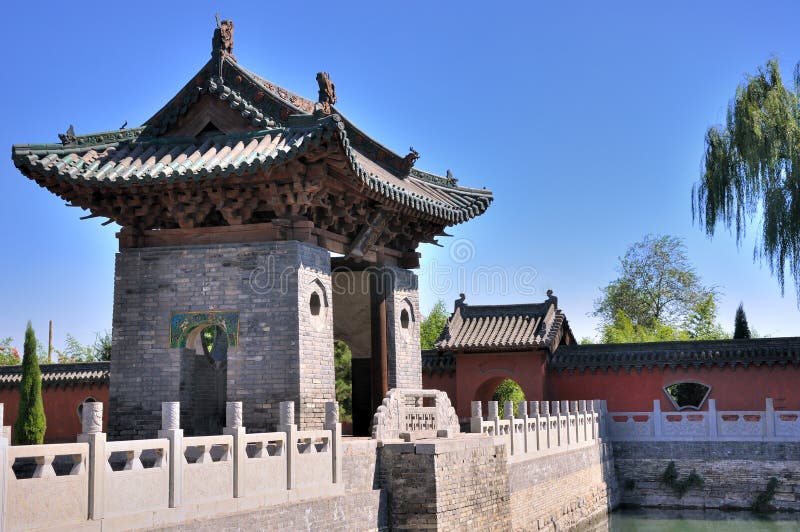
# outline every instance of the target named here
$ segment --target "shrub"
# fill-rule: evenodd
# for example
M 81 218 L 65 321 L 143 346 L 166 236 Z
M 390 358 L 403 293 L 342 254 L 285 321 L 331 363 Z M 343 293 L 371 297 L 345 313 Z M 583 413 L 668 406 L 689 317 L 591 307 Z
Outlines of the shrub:
M 492 400 L 499 402 L 499 414 L 501 418 L 505 417 L 504 404 L 507 401 L 512 401 L 514 404 L 514 416 L 518 416 L 518 403 L 524 401 L 526 399 L 523 391 L 519 384 L 511 379 L 506 379 L 500 383 L 493 395 Z
M 674 461 L 670 461 L 667 467 L 661 477 L 661 482 L 671 488 L 675 495 L 681 498 L 692 488 L 699 488 L 704 485 L 704 481 L 702 477 L 693 470 L 687 476 L 682 479 L 679 476 Z
M 771 477 L 768 481 L 767 486 L 765 491 L 759 493 L 752 505 L 752 510 L 758 513 L 768 513 L 771 509 L 771 503 L 775 494 L 779 482 L 776 477 Z
M 28 322 L 25 335 L 23 360 L 22 365 L 22 378 L 20 386 L 20 400 L 17 420 L 14 426 L 14 442 L 21 445 L 42 444 L 46 428 L 46 421 L 41 392 L 41 373 L 39 367 L 36 348 L 37 344 L 34 331 L 30 322 Z

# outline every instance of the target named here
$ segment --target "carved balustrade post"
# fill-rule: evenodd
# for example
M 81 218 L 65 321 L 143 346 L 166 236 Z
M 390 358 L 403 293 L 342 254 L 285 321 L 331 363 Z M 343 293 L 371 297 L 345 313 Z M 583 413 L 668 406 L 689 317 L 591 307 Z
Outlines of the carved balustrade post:
M 94 520 L 102 519 L 103 515 L 105 491 L 104 487 L 105 471 L 108 465 L 105 451 L 106 435 L 103 431 L 103 402 L 85 402 L 82 406 L 81 414 L 82 432 L 78 434 L 77 441 L 81 443 L 88 443 L 89 447 L 88 458 L 89 510 L 89 519 Z
M 510 444 L 509 449 L 511 455 L 518 454 L 521 450 L 516 448 L 515 424 L 514 407 L 514 403 L 511 401 L 505 401 L 503 405 L 504 407 L 504 419 L 508 421 L 509 435 L 509 440 Z
M 279 402 L 279 424 L 277 430 L 286 433 L 287 459 L 287 489 L 296 489 L 296 471 L 298 454 L 297 441 L 297 425 L 294 423 L 295 419 L 295 405 L 293 401 Z
M 242 416 L 242 402 L 238 401 L 230 401 L 226 403 L 226 425 L 223 430 L 223 434 L 230 435 L 233 437 L 233 478 L 234 484 L 233 489 L 234 497 L 239 498 L 245 496 L 244 469 L 247 460 L 246 449 L 246 430 L 243 425 Z
M 499 435 L 499 406 L 497 401 L 488 401 L 488 420 L 494 423 L 494 434 L 495 436 Z
M 587 422 L 586 404 L 586 400 L 578 400 L 578 415 L 582 421 L 582 429 L 579 429 L 581 433 L 582 441 L 586 442 L 589 438 L 588 437 L 588 432 L 589 430 Z
M 183 468 L 185 460 L 183 454 L 183 431 L 180 427 L 180 402 L 162 402 L 162 428 L 158 432 L 158 437 L 169 440 L 169 454 L 168 458 L 169 472 L 169 508 L 181 507 L 183 491 Z
M 570 444 L 573 438 L 571 434 L 569 425 L 570 421 L 570 414 L 569 401 L 564 400 L 560 402 L 560 411 L 562 418 L 566 418 L 565 427 L 566 445 Z M 565 442 L 561 442 L 562 445 Z
M 708 399 L 708 421 L 709 439 L 714 440 L 718 439 L 718 419 L 716 406 L 715 399 Z
M 470 430 L 473 433 L 482 433 L 483 414 L 482 409 L 482 401 L 471 401 L 471 407 Z
M 514 418 L 515 418 L 514 413 L 514 403 L 511 401 L 504 401 L 504 418 L 513 422 Z
M 773 399 L 771 398 L 766 398 L 766 402 L 765 419 L 766 438 L 770 439 L 776 437 L 775 422 L 775 415 Z
M 528 411 L 528 404 L 526 401 L 522 401 L 517 404 L 518 408 L 518 416 L 523 422 L 523 439 L 524 437 L 523 446 L 523 452 L 527 453 L 529 450 Z
M 342 470 L 342 464 L 343 460 L 342 453 L 342 429 L 339 420 L 339 404 L 335 401 L 325 403 L 325 414 L 324 429 L 331 431 L 333 459 L 332 461 L 333 469 L 333 484 L 343 483 Z
M 655 399 L 653 402 L 653 426 L 654 434 L 653 434 L 656 439 L 661 439 L 663 432 L 663 418 L 659 399 Z
M 535 433 L 531 436 L 535 438 L 535 445 L 526 448 L 526 452 L 530 452 L 532 450 L 537 451 L 541 449 L 539 449 L 540 437 L 539 435 L 541 430 L 540 427 L 540 401 L 530 401 L 530 416 L 534 418 L 535 422 Z
M 578 401 L 570 401 L 570 415 L 574 421 L 575 425 L 574 429 L 570 430 L 570 438 L 573 443 L 579 443 L 579 423 L 578 419 L 579 415 L 578 408 Z

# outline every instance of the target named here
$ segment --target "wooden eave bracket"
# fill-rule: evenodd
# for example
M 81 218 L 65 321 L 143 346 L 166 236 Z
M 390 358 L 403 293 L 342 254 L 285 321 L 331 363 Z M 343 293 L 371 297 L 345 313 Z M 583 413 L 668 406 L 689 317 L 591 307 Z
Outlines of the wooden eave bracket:
M 369 252 L 386 228 L 389 217 L 385 210 L 379 208 L 371 217 L 368 223 L 363 226 L 354 240 L 346 256 L 348 258 L 363 259 L 367 252 Z

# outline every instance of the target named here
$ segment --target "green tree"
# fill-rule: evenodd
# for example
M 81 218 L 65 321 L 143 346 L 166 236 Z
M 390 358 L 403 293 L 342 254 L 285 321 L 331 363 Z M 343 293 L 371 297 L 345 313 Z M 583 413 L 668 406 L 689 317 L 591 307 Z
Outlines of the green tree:
M 706 296 L 698 300 L 691 309 L 684 325 L 686 331 L 689 338 L 693 340 L 708 340 L 729 339 L 730 335 L 716 322 L 717 308 L 716 300 L 714 294 L 707 294 Z
M 658 322 L 648 325 L 635 325 L 631 319 L 622 310 L 618 310 L 613 322 L 601 324 L 601 343 L 608 344 L 649 342 L 686 340 L 690 338 L 687 332 Z
M 685 243 L 679 238 L 670 236 L 646 235 L 642 240 L 629 247 L 624 256 L 620 258 L 619 277 L 601 289 L 602 295 L 595 303 L 594 315 L 600 318 L 600 334 L 602 343 L 621 343 L 686 340 L 691 339 L 716 339 L 728 337 L 725 332 L 716 322 L 717 298 L 716 290 L 704 286 L 687 258 Z
M 102 333 L 96 333 L 94 342 L 89 345 L 82 344 L 75 338 L 71 334 L 67 334 L 65 347 L 63 351 L 57 351 L 58 359 L 60 363 L 92 362 L 101 361 L 109 361 L 111 357 L 112 338 L 109 330 Z M 210 352 L 215 336 L 215 328 L 208 328 L 202 332 L 202 341 Z
M 420 342 L 422 350 L 432 349 L 435 347 L 435 343 L 444 329 L 449 317 L 443 300 L 438 300 L 426 318 L 420 323 Z
M 511 379 L 504 379 L 496 389 L 492 398 L 493 401 L 498 401 L 499 405 L 499 414 L 501 418 L 505 417 L 504 410 L 504 403 L 511 400 L 514 404 L 513 410 L 516 417 L 518 414 L 518 403 L 526 400 L 523 390 L 518 383 Z
M 734 331 L 733 338 L 736 339 L 747 339 L 751 338 L 751 333 L 742 303 L 740 302 L 735 315 Z
M 800 63 L 795 69 L 792 89 L 784 86 L 777 59 L 771 59 L 753 75 L 748 75 L 738 88 L 728 107 L 726 125 L 708 128 L 705 139 L 704 168 L 700 180 L 692 189 L 692 203 L 693 219 L 698 219 L 708 236 L 713 236 L 719 225 L 735 230 L 737 244 L 741 244 L 747 225 L 758 222 L 761 226 L 753 256 L 765 259 L 784 293 L 786 264 L 791 273 L 800 305 Z
M 685 244 L 680 238 L 663 235 L 647 235 L 640 241 L 630 246 L 620 261 L 618 269 L 619 277 L 601 289 L 602 297 L 595 301 L 594 315 L 600 317 L 602 324 L 612 324 L 620 310 L 631 320 L 634 326 L 654 327 L 658 324 L 677 326 L 683 323 L 693 307 L 709 295 L 716 296 L 713 290 L 702 285 L 687 257 Z
M 20 363 L 20 359 L 18 351 L 13 345 L 13 340 L 10 336 L 1 340 L 0 341 L 0 365 L 4 366 L 9 365 L 16 365 Z
M 20 396 L 17 420 L 14 426 L 14 440 L 16 444 L 26 445 L 43 443 L 44 436 L 46 429 L 46 421 L 41 392 L 41 375 L 38 362 L 36 349 L 37 343 L 32 325 L 28 322 L 25 335 L 23 360 L 22 365 L 22 377 L 20 387 Z
M 334 344 L 335 393 L 336 399 L 339 403 L 340 421 L 352 422 L 352 353 L 350 348 L 344 341 L 336 340 Z

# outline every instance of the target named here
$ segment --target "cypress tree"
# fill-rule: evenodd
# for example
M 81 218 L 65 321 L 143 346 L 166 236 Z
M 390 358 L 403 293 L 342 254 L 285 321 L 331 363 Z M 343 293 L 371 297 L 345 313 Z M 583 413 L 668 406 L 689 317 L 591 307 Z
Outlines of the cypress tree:
M 735 326 L 733 338 L 736 339 L 751 339 L 751 334 L 743 307 L 741 302 L 735 314 Z
M 22 365 L 22 378 L 20 388 L 20 399 L 17 420 L 14 426 L 14 443 L 20 445 L 43 444 L 46 427 L 46 422 L 41 391 L 41 374 L 37 357 L 37 344 L 33 328 L 29 320 L 26 330 L 24 345 L 24 353 Z

